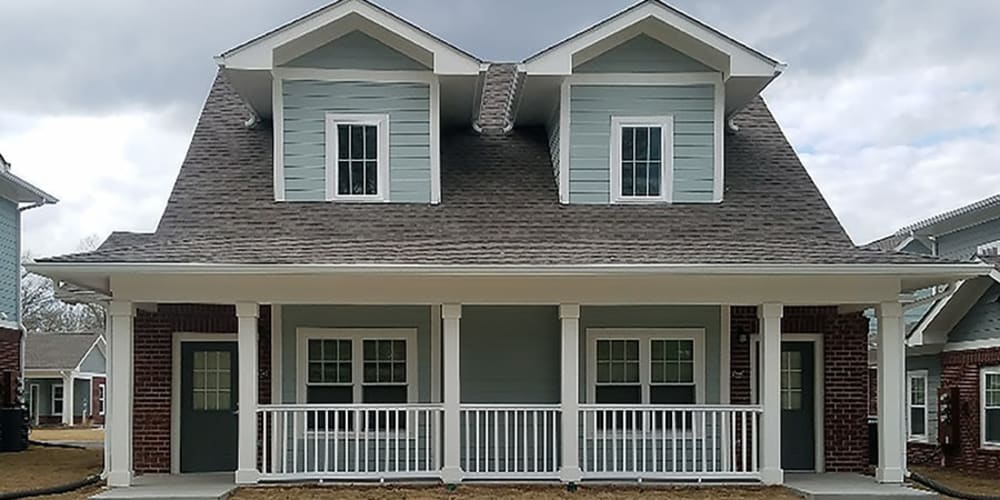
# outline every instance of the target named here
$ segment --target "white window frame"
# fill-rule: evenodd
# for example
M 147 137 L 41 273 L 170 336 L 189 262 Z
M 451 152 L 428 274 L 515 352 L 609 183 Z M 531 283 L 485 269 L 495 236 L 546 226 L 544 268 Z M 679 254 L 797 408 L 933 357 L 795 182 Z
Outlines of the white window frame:
M 1000 240 L 997 240 L 977 245 L 976 255 L 982 256 L 983 255 L 995 255 L 1000 253 Z
M 325 167 L 326 201 L 363 202 L 381 202 L 388 201 L 390 153 L 389 140 L 389 114 L 351 114 L 325 113 Z M 377 154 L 377 172 L 378 178 L 376 195 L 339 195 L 338 154 L 339 143 L 336 129 L 341 125 L 377 126 L 378 149 Z
M 906 397 L 906 432 L 909 441 L 924 443 L 929 442 L 930 429 L 929 428 L 929 383 L 927 370 L 912 370 L 907 372 Z M 912 434 L 912 408 L 923 408 L 923 434 Z M 914 405 L 912 398 L 912 389 L 915 380 L 922 380 L 924 399 L 923 405 Z
M 674 117 L 670 115 L 662 116 L 611 116 L 610 163 L 610 181 L 611 188 L 610 199 L 612 203 L 620 204 L 660 202 L 672 203 L 673 185 L 674 133 Z M 626 127 L 661 127 L 661 187 L 659 196 L 625 196 L 621 195 L 622 175 L 621 164 L 622 160 L 621 153 L 622 129 Z
M 50 398 L 50 409 L 49 416 L 57 415 L 61 415 L 63 411 L 63 405 L 65 405 L 65 386 L 61 383 L 56 384 L 52 384 L 50 390 L 51 391 Z M 56 412 L 56 401 L 60 402 L 60 408 L 58 412 Z M 60 388 L 60 396 L 56 398 L 56 388 Z
M 1000 449 L 1000 442 L 986 441 L 986 412 L 987 408 L 986 401 L 986 381 L 987 375 L 991 375 L 1000 376 L 1000 366 L 981 367 L 980 374 L 980 447 L 986 449 L 996 450 Z
M 651 340 L 691 340 L 694 344 L 694 356 L 693 379 L 695 387 L 695 405 L 705 404 L 705 330 L 696 328 L 589 328 L 586 332 L 586 378 L 587 382 L 586 401 L 590 404 L 596 404 L 597 372 L 597 340 L 639 340 L 639 383 L 641 387 L 641 404 L 649 406 L 651 381 Z
M 105 416 L 106 396 L 106 385 L 103 383 L 98 385 L 98 401 L 100 405 L 98 414 L 101 416 Z

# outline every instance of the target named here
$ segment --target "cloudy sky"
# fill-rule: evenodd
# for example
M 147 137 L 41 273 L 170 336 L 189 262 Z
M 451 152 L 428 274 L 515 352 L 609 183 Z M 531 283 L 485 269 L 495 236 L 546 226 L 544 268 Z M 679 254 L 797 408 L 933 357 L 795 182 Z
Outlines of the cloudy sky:
M 855 241 L 864 243 L 908 223 L 1000 192 L 1000 67 L 996 63 L 1000 2 L 993 0 L 936 1 L 932 0 L 769 1 L 677 0 L 674 5 L 789 64 L 788 70 L 764 94 L 809 171 Z M 35 257 L 74 251 L 86 237 L 104 238 L 112 230 L 153 231 L 172 185 L 215 70 L 212 56 L 326 3 L 322 0 L 172 0 L 164 3 L 127 0 L 62 1 L 0 2 L 0 75 L 0 151 L 14 166 L 14 172 L 61 198 L 59 205 L 30 211 L 25 217 L 25 246 Z M 517 61 L 632 3 L 627 0 L 383 0 L 379 3 L 486 60 Z

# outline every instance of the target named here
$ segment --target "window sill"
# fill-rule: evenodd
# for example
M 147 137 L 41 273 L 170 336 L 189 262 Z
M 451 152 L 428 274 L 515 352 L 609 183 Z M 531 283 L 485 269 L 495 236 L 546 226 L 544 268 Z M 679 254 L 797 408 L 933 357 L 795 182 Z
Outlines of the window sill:
M 914 436 L 912 437 L 908 437 L 907 441 L 908 443 L 919 444 L 931 444 L 929 438 L 927 437 L 922 437 Z
M 986 452 L 991 454 L 1000 453 L 1000 443 L 984 443 L 979 446 L 979 451 Z

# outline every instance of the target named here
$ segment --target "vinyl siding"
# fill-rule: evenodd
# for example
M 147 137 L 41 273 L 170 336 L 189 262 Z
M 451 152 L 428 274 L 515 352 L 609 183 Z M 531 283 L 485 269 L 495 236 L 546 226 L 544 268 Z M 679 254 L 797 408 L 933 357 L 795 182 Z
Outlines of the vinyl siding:
M 559 186 L 561 181 L 560 176 L 560 125 L 561 117 L 560 106 L 557 104 L 546 124 L 546 129 L 548 141 L 550 157 L 552 164 L 556 181 L 556 185 Z
M 392 70 L 428 70 L 429 68 L 371 37 L 359 31 L 353 31 L 327 44 L 300 56 L 288 62 L 283 66 L 329 69 Z
M 982 296 L 950 333 L 948 338 L 949 342 L 961 342 L 992 339 L 1000 339 L 1000 301 L 1000 284 L 993 284 Z
M 20 272 L 19 249 L 20 227 L 20 215 L 17 204 L 3 198 L 0 202 L 0 315 L 6 315 L 5 320 L 9 322 L 19 322 L 18 296 L 20 292 Z
M 931 255 L 934 253 L 929 249 L 922 243 L 918 240 L 914 239 L 901 249 L 901 251 L 910 253 L 914 253 L 924 255 Z
M 700 62 L 646 35 L 639 35 L 574 68 L 574 73 L 662 73 L 685 72 L 709 72 L 714 71 Z
M 950 233 L 939 236 L 937 240 L 938 253 L 942 257 L 957 259 L 968 259 L 975 255 L 977 246 L 986 243 L 1000 240 L 1000 219 L 995 219 L 990 221 Z
M 908 357 L 906 360 L 906 368 L 907 372 L 917 370 L 927 370 L 928 381 L 927 388 L 928 437 L 928 441 L 932 443 L 936 443 L 937 437 L 937 393 L 938 389 L 941 385 L 941 377 L 940 358 L 936 355 L 929 355 L 927 356 L 920 356 Z M 906 395 L 906 401 L 908 401 L 908 395 Z M 907 435 L 909 431 L 907 428 Z
M 571 100 L 570 123 L 570 168 L 569 175 L 571 203 L 608 203 L 610 199 L 610 152 L 611 120 L 612 116 L 654 116 L 671 115 L 674 119 L 673 202 L 711 202 L 713 197 L 715 148 L 714 143 L 714 116 L 715 98 L 713 85 L 641 86 L 591 85 L 575 85 L 570 87 Z
M 360 114 L 389 114 L 389 200 L 395 202 L 429 203 L 431 194 L 430 123 L 430 86 L 424 83 L 386 83 L 349 81 L 283 80 L 284 175 L 286 199 L 290 201 L 325 201 L 325 113 Z
M 106 369 L 106 361 L 104 356 L 100 351 L 100 349 L 95 347 L 83 361 L 80 370 L 82 372 L 104 374 Z

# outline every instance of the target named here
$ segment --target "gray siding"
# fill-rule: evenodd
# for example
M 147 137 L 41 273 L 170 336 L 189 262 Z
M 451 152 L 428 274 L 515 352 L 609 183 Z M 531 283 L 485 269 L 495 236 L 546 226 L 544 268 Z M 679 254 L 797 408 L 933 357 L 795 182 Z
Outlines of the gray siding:
M 933 443 L 937 441 L 937 393 L 938 389 L 941 385 L 941 378 L 940 357 L 935 355 L 907 357 L 906 361 L 906 368 L 908 372 L 914 370 L 927 370 L 928 378 L 928 391 L 927 395 L 928 415 L 928 440 Z
M 106 369 L 106 362 L 105 357 L 101 352 L 99 348 L 95 347 L 83 361 L 80 370 L 82 372 L 104 374 Z
M 359 31 L 353 31 L 325 45 L 288 62 L 284 66 L 331 69 L 392 70 L 428 70 L 429 68 L 390 47 Z
M 430 400 L 430 306 L 331 306 L 309 305 L 284 305 L 282 311 L 282 403 L 294 403 L 296 396 L 296 382 L 297 372 L 296 365 L 297 349 L 296 328 L 301 327 L 328 328 L 417 328 L 417 383 L 419 401 L 425 402 Z
M 20 214 L 16 203 L 4 199 L 0 201 L 0 314 L 6 315 L 6 320 L 12 322 L 19 322 L 18 296 L 20 292 L 19 244 L 20 232 Z
M 675 202 L 712 202 L 714 175 L 714 108 L 715 104 L 714 87 L 709 85 L 647 86 L 577 85 L 570 87 L 571 100 L 570 123 L 570 202 L 575 203 L 608 203 L 610 199 L 610 144 L 612 116 L 648 116 L 673 115 L 674 121 L 673 198 Z
M 461 326 L 461 398 L 463 403 L 558 403 L 560 399 L 560 323 L 557 306 L 465 306 L 462 313 Z
M 25 388 L 26 392 L 26 396 L 30 394 L 30 386 L 36 383 L 39 387 L 39 415 L 44 416 L 51 416 L 51 406 L 52 385 L 62 385 L 61 379 L 26 379 Z
M 364 114 L 388 114 L 390 136 L 389 201 L 429 203 L 431 194 L 430 119 L 430 86 L 422 83 L 393 83 L 296 80 L 284 80 L 283 84 L 284 114 L 284 171 L 286 199 L 290 201 L 321 201 L 325 199 L 325 113 Z
M 943 257 L 957 259 L 968 259 L 975 255 L 977 245 L 1000 240 L 1000 219 L 995 219 L 990 221 L 963 229 L 955 232 L 939 236 L 937 240 L 938 254 Z
M 924 255 L 931 255 L 934 253 L 929 249 L 922 243 L 918 240 L 914 239 L 901 249 L 901 251 L 910 253 L 914 253 Z
M 620 73 L 660 73 L 683 72 L 711 72 L 713 69 L 646 35 L 639 35 L 574 68 L 575 73 L 593 73 L 597 72 Z
M 948 338 L 949 342 L 960 342 L 993 339 L 1000 339 L 1000 284 L 993 284 L 961 320 L 950 333 Z

